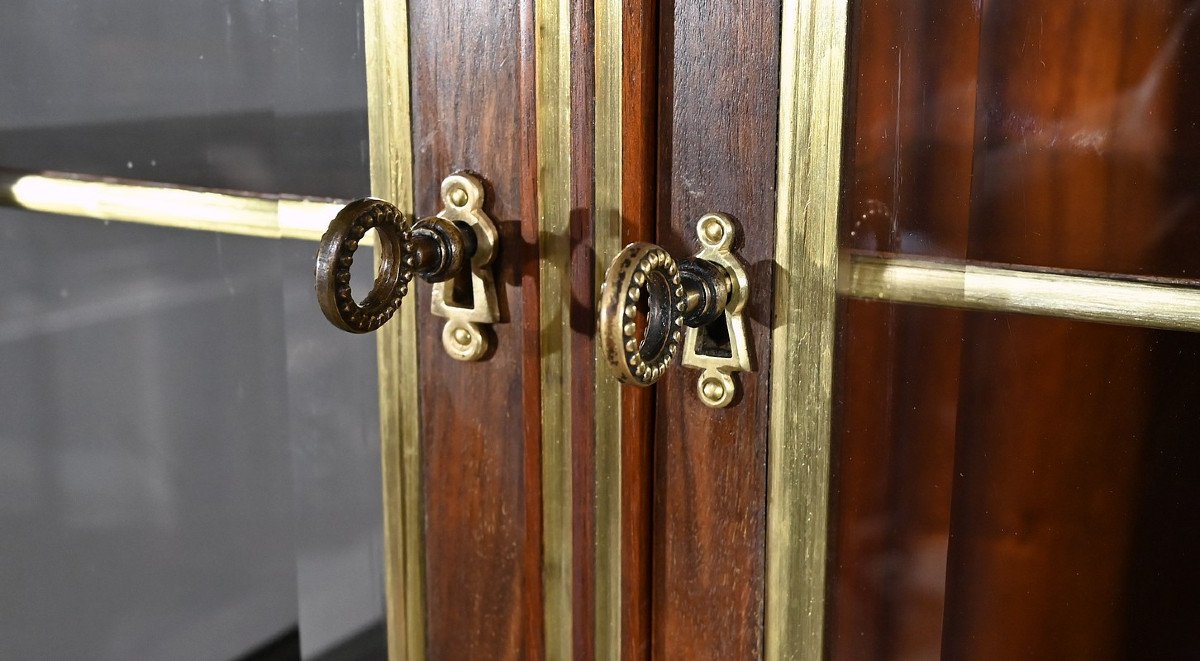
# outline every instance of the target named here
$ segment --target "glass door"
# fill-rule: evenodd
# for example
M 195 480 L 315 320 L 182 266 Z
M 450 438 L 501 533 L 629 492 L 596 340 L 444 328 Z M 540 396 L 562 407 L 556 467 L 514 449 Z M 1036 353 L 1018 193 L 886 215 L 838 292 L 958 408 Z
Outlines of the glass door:
M 1195 93 L 1200 42 L 1193 6 L 1174 2 L 1087 2 L 918 3 L 879 1 L 855 7 L 844 205 L 840 230 L 839 370 L 834 402 L 827 643 L 834 658 L 1179 658 L 1200 653 L 1195 592 L 1200 583 L 1197 525 L 1195 372 L 1200 364 L 1200 292 L 1196 251 L 1200 101 Z
M 322 318 L 311 293 L 315 244 L 337 203 L 369 192 L 361 4 L 353 2 L 212 3 L 206 2 L 19 2 L 8 5 L 0 29 L 0 272 L 6 282 L 0 297 L 0 588 L 0 656 L 8 658 L 234 658 L 273 653 L 306 657 L 383 648 L 383 578 L 378 396 L 374 341 L 337 332 Z

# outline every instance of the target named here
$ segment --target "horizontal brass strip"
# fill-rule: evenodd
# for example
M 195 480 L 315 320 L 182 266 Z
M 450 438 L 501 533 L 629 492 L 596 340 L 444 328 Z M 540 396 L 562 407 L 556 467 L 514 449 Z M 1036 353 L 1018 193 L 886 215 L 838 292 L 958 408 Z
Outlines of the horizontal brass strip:
M 842 257 L 838 278 L 838 293 L 855 298 L 1007 313 L 1019 313 L 1120 325 L 1173 330 L 1200 331 L 1200 283 L 1182 280 L 1136 277 L 1092 272 L 1038 269 L 1024 266 L 906 257 L 885 254 L 852 252 Z
M 173 186 L 149 182 L 54 172 L 28 172 L 0 169 L 0 204 L 26 210 L 110 221 L 138 223 L 192 230 L 210 231 L 258 237 L 319 240 L 330 221 L 346 202 L 338 200 Z

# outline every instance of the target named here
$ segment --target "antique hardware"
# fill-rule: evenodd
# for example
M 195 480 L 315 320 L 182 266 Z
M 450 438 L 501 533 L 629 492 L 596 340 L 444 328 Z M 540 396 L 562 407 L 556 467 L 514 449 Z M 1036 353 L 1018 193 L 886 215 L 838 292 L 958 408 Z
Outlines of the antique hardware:
M 413 222 L 393 204 L 370 197 L 351 202 L 339 212 L 322 238 L 316 261 L 316 291 L 322 313 L 337 327 L 356 334 L 378 330 L 395 312 L 408 292 L 413 273 L 433 284 L 431 313 L 448 319 L 442 333 L 443 346 L 450 356 L 463 361 L 479 360 L 488 349 L 488 338 L 481 324 L 498 322 L 499 317 L 496 291 L 489 266 L 498 244 L 498 234 L 490 218 L 483 212 L 484 190 L 478 178 L 460 172 L 446 177 L 440 186 L 443 209 L 435 216 Z M 360 242 L 369 229 L 375 229 L 379 253 L 378 272 L 371 291 L 358 303 L 350 290 L 350 267 Z M 470 280 L 455 287 L 455 280 Z
M 599 330 L 601 349 L 616 378 L 621 382 L 645 387 L 659 380 L 683 343 L 682 365 L 703 370 L 697 382 L 697 394 L 706 405 L 716 408 L 728 406 L 736 396 L 736 385 L 731 373 L 752 370 L 742 312 L 748 292 L 748 280 L 744 267 L 731 251 L 738 229 L 732 218 L 713 212 L 698 219 L 697 234 L 703 248 L 696 256 L 676 262 L 662 247 L 646 243 L 631 243 L 619 253 L 606 272 L 599 303 Z

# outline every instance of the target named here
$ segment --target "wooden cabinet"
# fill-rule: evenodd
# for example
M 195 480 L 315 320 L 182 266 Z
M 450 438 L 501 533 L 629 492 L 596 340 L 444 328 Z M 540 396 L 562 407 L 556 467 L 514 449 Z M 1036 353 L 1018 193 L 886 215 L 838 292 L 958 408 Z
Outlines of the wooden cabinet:
M 423 466 L 427 563 L 429 655 L 513 654 L 590 658 L 836 658 L 1119 655 L 1138 646 L 1185 651 L 1196 643 L 1183 615 L 1153 622 L 1138 614 L 1160 599 L 1176 609 L 1193 578 L 1186 541 L 1150 551 L 1148 539 L 1193 521 L 1177 503 L 1196 501 L 1183 480 L 1166 479 L 1161 462 L 1180 468 L 1190 461 L 1176 440 L 1194 426 L 1186 406 L 1165 406 L 1157 393 L 1182 387 L 1179 375 L 1152 368 L 1155 350 L 1187 358 L 1195 321 L 1194 259 L 1170 247 L 1192 230 L 1196 105 L 1188 85 L 1196 30 L 1181 3 L 808 3 L 518 3 L 504 10 L 412 2 L 416 144 L 414 180 L 430 190 L 440 171 L 462 167 L 486 174 L 499 157 L 473 142 L 479 129 L 505 145 L 496 190 L 521 209 L 505 251 L 514 262 L 512 329 L 493 365 L 421 370 L 424 430 L 437 432 Z M 676 367 L 648 391 L 614 384 L 594 343 L 597 287 L 616 250 L 629 241 L 651 241 L 680 256 L 696 252 L 695 220 L 708 211 L 730 214 L 744 232 L 737 248 L 752 281 L 746 311 L 755 370 L 738 376 L 739 397 L 726 409 L 707 408 L 696 395 L 696 372 Z M 465 434 L 451 394 L 503 365 L 510 384 L 476 406 L 482 435 Z M 475 130 L 424 108 L 483 108 Z M 495 33 L 494 58 L 478 75 L 466 65 Z M 472 540 L 484 559 L 472 564 L 442 539 Z M 428 173 L 426 149 L 456 154 Z M 1159 296 L 1185 297 L 1147 316 Z M 461 589 L 491 581 L 493 593 Z
M 345 372 L 376 350 L 382 471 L 385 617 L 391 659 L 792 659 L 1194 656 L 1200 649 L 1193 594 L 1200 588 L 1195 386 L 1200 353 L 1200 263 L 1192 246 L 1200 227 L 1196 7 L 1174 0 L 903 1 L 361 0 L 365 105 L 335 121 L 273 129 L 289 136 L 358 134 L 369 156 L 370 193 L 420 217 L 442 207 L 442 179 L 461 170 L 480 178 L 499 238 L 491 268 L 500 312 L 483 359 L 463 362 L 448 355 L 425 283 L 373 337 L 322 339 L 349 348 L 307 388 L 338 397 Z M 597 336 L 601 282 L 626 243 L 653 242 L 679 261 L 700 251 L 696 222 L 708 212 L 728 215 L 740 232 L 734 248 L 749 278 L 743 310 L 752 369 L 732 374 L 737 394 L 726 407 L 706 406 L 696 371 L 675 362 L 654 386 L 618 384 Z M 324 220 L 363 187 L 336 175 L 277 179 L 337 200 L 169 187 L 177 229 L 215 200 L 235 215 L 202 229 L 253 234 L 281 238 L 319 240 Z M 161 225 L 154 184 L 0 169 L 7 206 Z M 297 96 L 304 48 L 282 73 Z M 117 202 L 99 214 L 84 190 Z M 275 167 L 320 160 L 317 147 Z M 30 198 L 32 180 L 63 194 Z M 329 461 L 307 452 L 292 461 Z
M 417 207 L 430 206 L 442 175 L 465 168 L 487 180 L 502 235 L 498 281 L 503 283 L 508 317 L 496 327 L 495 355 L 477 364 L 455 364 L 440 352 L 435 320 L 418 322 L 416 342 L 421 422 L 404 460 L 420 455 L 419 489 L 410 484 L 404 497 L 420 504 L 419 535 L 392 527 L 392 562 L 425 561 L 391 586 L 419 616 L 393 622 L 393 642 L 407 635 L 413 653 L 439 658 L 660 656 L 750 658 L 764 653 L 768 468 L 779 144 L 781 7 L 773 3 L 705 4 L 517 2 L 485 7 L 477 3 L 413 0 L 407 5 L 412 108 L 412 175 Z M 708 211 L 729 214 L 743 230 L 737 253 L 747 264 L 752 284 L 746 309 L 755 370 L 739 376 L 739 398 L 726 409 L 709 409 L 695 396 L 697 372 L 675 368 L 653 389 L 621 388 L 595 347 L 597 288 L 617 251 L 629 240 L 652 241 L 683 257 L 698 251 L 694 225 Z M 809 16 L 792 6 L 788 43 L 798 47 L 803 20 L 835 44 L 844 40 L 845 11 Z M 400 48 L 399 23 L 367 24 L 368 44 L 383 50 Z M 827 212 L 835 212 L 838 139 L 836 122 L 828 130 L 830 162 Z M 373 157 L 398 158 L 391 177 L 407 183 L 405 154 L 373 140 Z M 840 96 L 840 51 L 833 49 L 826 73 L 837 79 L 826 95 Z M 392 80 L 396 71 L 377 71 L 371 81 Z M 373 12 L 397 12 L 395 3 L 381 2 Z M 384 469 L 414 476 L 413 469 L 389 464 Z M 834 300 L 831 281 L 823 302 Z M 832 317 L 823 327 L 831 341 Z

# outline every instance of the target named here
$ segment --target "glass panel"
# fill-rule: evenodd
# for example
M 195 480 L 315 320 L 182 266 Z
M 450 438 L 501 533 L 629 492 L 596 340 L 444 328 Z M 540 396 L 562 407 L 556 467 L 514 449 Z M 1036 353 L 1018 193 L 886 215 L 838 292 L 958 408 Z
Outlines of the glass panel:
M 1200 362 L 1200 336 L 1048 319 L 845 300 L 841 308 L 831 543 L 829 635 L 834 658 L 1189 658 L 1200 654 L 1200 609 L 1194 597 L 1200 586 L 1200 492 L 1191 476 L 1200 468 L 1195 382 Z M 857 4 L 847 177 L 849 189 L 840 245 L 846 249 L 1167 277 L 1200 277 L 1200 197 L 1199 31 L 1194 3 L 1162 0 L 969 2 L 870 0 Z
M 367 129 L 365 63 L 362 22 L 362 0 L 294 0 L 276 6 L 278 28 L 275 33 L 277 154 L 279 191 L 297 194 L 352 199 L 369 194 L 369 149 Z
M 10 168 L 47 169 L 201 186 L 267 191 L 276 190 L 272 158 L 274 67 L 272 31 L 274 3 L 119 0 L 98 3 L 87 0 L 9 0 L 0 27 L 0 78 L 6 87 L 0 97 L 0 164 Z
M 285 241 L 282 250 L 284 307 L 288 358 L 289 433 L 294 463 L 297 517 L 296 548 L 301 651 L 304 659 L 332 653 L 341 658 L 382 658 L 385 650 L 381 475 L 375 335 L 351 335 L 333 327 L 320 313 L 313 294 L 314 242 Z M 369 194 L 365 67 L 361 1 L 302 0 L 277 7 L 277 173 L 282 191 L 350 199 Z M 353 285 L 364 294 L 372 276 L 356 270 Z M 371 251 L 363 249 L 354 266 L 370 266 Z
M 50 216 L 0 209 L 0 365 L 0 529 L 0 657 L 15 659 L 235 658 L 292 629 L 296 620 L 291 471 L 287 433 L 287 356 L 282 342 L 280 242 Z
M 339 658 L 376 658 L 356 655 L 359 648 L 378 649 L 385 645 L 382 519 L 382 493 L 377 384 L 374 336 L 351 335 L 336 328 L 323 318 L 314 301 L 312 283 L 313 243 L 286 240 L 281 247 L 284 270 L 284 307 L 288 356 L 288 431 L 295 474 L 297 592 L 299 599 L 300 640 L 304 658 L 312 658 L 343 645 L 356 653 Z
M 1200 463 L 1195 431 L 1200 425 L 1195 374 L 1200 370 L 1200 335 L 1105 326 L 1041 318 L 850 302 L 843 309 L 844 365 L 837 432 L 835 558 L 832 568 L 831 637 L 834 658 L 1008 658 L 1031 655 L 1041 658 L 1187 658 L 1200 652 L 1199 607 L 1194 597 L 1200 585 L 1200 487 L 1194 477 Z
M 1200 34 L 1191 3 L 1173 0 L 1116 0 L 1099 4 L 1082 0 L 1030 0 L 984 3 L 943 0 L 871 0 L 858 4 L 853 103 L 849 211 L 842 242 L 848 248 L 1159 276 L 1194 277 L 1200 274 L 1200 253 L 1191 249 L 1200 239 L 1200 210 L 1196 182 L 1200 180 Z
M 256 650 L 292 655 L 376 658 L 383 649 L 382 521 L 374 338 L 338 332 L 322 318 L 312 293 L 314 243 L 256 239 L 0 211 L 6 293 L 0 302 L 5 391 L 23 393 L 0 404 L 0 488 L 9 536 L 0 541 L 0 593 L 0 658 L 234 658 Z M 241 3 L 116 1 L 44 3 L 22 0 L 5 8 L 0 37 L 0 167 L 70 171 L 197 186 L 350 198 L 368 193 L 367 143 L 360 1 Z

